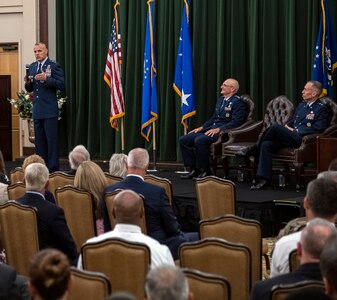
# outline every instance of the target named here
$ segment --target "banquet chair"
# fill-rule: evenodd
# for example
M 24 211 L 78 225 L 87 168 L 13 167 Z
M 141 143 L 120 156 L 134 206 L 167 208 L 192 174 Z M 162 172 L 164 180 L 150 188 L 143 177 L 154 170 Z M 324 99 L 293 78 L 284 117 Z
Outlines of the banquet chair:
M 86 270 L 104 273 L 109 279 L 112 285 L 112 289 L 115 291 L 126 291 L 131 293 L 138 299 L 144 299 L 145 295 L 145 288 L 144 290 L 146 276 L 150 268 L 151 261 L 150 254 L 150 250 L 147 245 L 140 243 L 132 242 L 116 238 L 112 238 L 95 243 L 88 243 L 83 245 L 81 251 L 83 267 Z
M 10 171 L 10 178 L 11 184 L 13 184 L 17 182 L 23 182 L 24 180 L 24 172 L 22 168 L 23 167 L 17 167 Z
M 213 176 L 209 176 L 200 179 L 196 179 L 195 184 L 197 200 L 199 212 L 200 220 L 220 216 L 226 214 L 235 214 L 236 208 L 236 191 L 235 184 L 231 181 L 223 179 Z
M 219 238 L 207 238 L 196 242 L 183 243 L 179 248 L 180 266 L 183 268 L 190 268 L 205 272 L 216 274 L 227 278 L 231 288 L 231 299 L 248 299 L 249 293 L 251 286 L 251 254 L 249 248 L 243 244 L 230 242 Z
M 116 190 L 111 192 L 107 192 L 105 195 L 105 201 L 108 213 L 109 219 L 111 226 L 112 229 L 114 229 L 116 222 L 115 218 L 112 213 L 114 205 L 113 206 L 115 196 L 120 192 L 122 191 L 122 189 L 118 189 Z M 147 227 L 146 223 L 145 210 L 144 213 L 142 217 L 141 226 L 141 231 L 143 234 L 147 234 Z M 143 205 L 144 203 L 144 198 L 143 196 L 139 194 L 143 200 Z
M 108 182 L 108 185 L 112 185 L 121 181 L 122 180 L 124 179 L 121 177 L 112 175 L 106 172 L 104 172 L 106 178 Z
M 266 107 L 263 121 L 256 122 L 251 125 L 239 130 L 233 130 L 229 132 L 229 138 L 227 142 L 222 143 L 222 152 L 221 157 L 223 162 L 225 178 L 229 177 L 229 157 L 235 157 L 237 152 L 253 146 L 262 135 L 267 128 L 273 124 L 279 124 L 283 125 L 287 123 L 293 115 L 294 108 L 293 104 L 286 96 L 282 95 L 270 100 Z M 257 163 L 254 157 L 252 156 L 245 159 L 243 167 L 251 172 L 251 177 L 255 178 Z
M 7 186 L 8 199 L 11 200 L 16 200 L 24 196 L 26 192 L 26 188 L 24 183 L 22 182 L 17 182 L 13 184 Z
M 159 186 L 163 188 L 164 188 L 166 194 L 170 203 L 172 206 L 173 196 L 172 184 L 170 180 L 166 178 L 162 178 L 154 175 L 152 174 L 148 174 L 144 176 L 144 181 L 151 184 Z
M 69 291 L 67 299 L 72 300 L 84 299 L 88 300 L 105 299 L 111 292 L 111 284 L 108 278 L 105 274 L 97 272 L 93 272 L 79 269 L 72 267 L 71 270 L 72 279 L 71 283 L 71 287 Z
M 261 224 L 257 220 L 247 219 L 232 215 L 227 214 L 222 216 L 210 219 L 205 219 L 200 221 L 199 226 L 200 237 L 201 239 L 213 237 L 224 239 L 231 242 L 242 243 L 250 249 L 252 261 L 251 283 L 255 283 L 254 282 L 262 279 L 262 247 Z
M 70 175 L 66 173 L 59 171 L 58 171 L 51 173 L 49 176 L 48 186 L 48 190 L 53 194 L 54 198 L 56 198 L 55 190 L 60 187 L 62 187 L 66 185 L 74 185 L 74 175 Z
M 29 262 L 31 258 L 39 252 L 39 245 L 37 212 L 35 208 L 24 205 L 14 201 L 9 201 L 0 206 L 0 235 L 5 251 L 7 264 L 15 267 L 17 274 L 28 276 L 29 272 L 28 273 Z
M 225 277 L 196 270 L 195 269 L 183 268 L 182 270 L 186 277 L 188 282 L 189 291 L 193 293 L 193 300 L 200 300 L 209 299 L 218 300 L 216 299 L 223 300 L 231 300 L 230 291 L 231 293 L 230 285 L 228 281 Z
M 219 139 L 210 146 L 210 160 L 213 172 L 213 175 L 216 175 L 217 170 L 219 162 L 221 159 L 222 143 L 226 142 L 228 139 L 228 133 L 233 130 L 238 130 L 246 127 L 250 125 L 254 122 L 254 111 L 255 105 L 250 95 L 245 94 L 240 97 L 246 102 L 247 108 L 247 117 L 244 123 L 241 125 L 237 127 L 229 129 L 227 129 L 223 132 L 221 132 Z
M 289 254 L 289 260 L 288 258 L 289 266 L 289 271 L 292 272 L 296 270 L 300 265 L 297 249 L 293 249 Z
M 323 292 L 324 292 L 324 286 L 323 281 L 309 280 L 305 280 L 307 281 L 301 281 L 296 283 L 288 284 L 282 284 L 272 287 L 271 292 L 271 300 L 284 300 L 292 293 L 302 291 L 309 288 L 314 288 Z
M 93 237 L 97 235 L 96 223 L 95 210 L 95 204 L 93 196 L 89 191 L 83 190 L 70 185 L 66 185 L 66 186 L 56 189 L 56 204 L 61 207 L 64 211 L 65 216 L 69 229 L 77 247 L 77 250 L 80 251 L 82 244 L 86 242 L 88 239 Z

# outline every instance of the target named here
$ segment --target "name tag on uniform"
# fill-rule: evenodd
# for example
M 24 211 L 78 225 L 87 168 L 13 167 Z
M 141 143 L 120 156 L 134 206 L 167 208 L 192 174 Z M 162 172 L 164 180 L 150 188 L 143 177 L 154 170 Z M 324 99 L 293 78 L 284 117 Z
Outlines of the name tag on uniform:
M 306 119 L 311 120 L 315 119 L 314 118 L 314 114 L 315 115 L 312 111 L 311 113 L 306 115 Z
M 233 109 L 230 107 L 225 107 L 224 109 L 227 111 L 231 111 Z

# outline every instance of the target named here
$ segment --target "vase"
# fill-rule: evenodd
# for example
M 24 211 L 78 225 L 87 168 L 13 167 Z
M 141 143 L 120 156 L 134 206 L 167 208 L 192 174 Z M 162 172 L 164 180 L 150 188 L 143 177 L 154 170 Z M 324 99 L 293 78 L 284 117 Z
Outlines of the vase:
M 31 119 L 26 120 L 28 121 L 28 131 L 29 137 L 28 137 L 30 142 L 33 143 L 35 143 L 35 136 L 34 125 L 34 121 L 35 120 Z

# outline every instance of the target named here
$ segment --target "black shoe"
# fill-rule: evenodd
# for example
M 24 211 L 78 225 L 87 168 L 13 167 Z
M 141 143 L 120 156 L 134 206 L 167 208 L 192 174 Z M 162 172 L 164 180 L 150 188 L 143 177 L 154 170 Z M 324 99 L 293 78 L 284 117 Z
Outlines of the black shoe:
M 259 190 L 270 186 L 270 182 L 269 181 L 265 179 L 261 179 L 257 184 L 251 186 L 251 190 Z
M 193 179 L 195 177 L 199 176 L 201 172 L 199 171 L 201 170 L 192 170 L 190 173 L 183 175 L 180 176 L 181 179 Z
M 236 152 L 235 155 L 241 157 L 253 156 L 257 156 L 258 154 L 258 148 L 256 144 L 252 145 L 254 146 L 247 147 Z
M 195 178 L 199 178 L 198 179 L 206 177 L 212 175 L 210 171 L 204 171 L 202 172 L 201 173 L 201 174 Z

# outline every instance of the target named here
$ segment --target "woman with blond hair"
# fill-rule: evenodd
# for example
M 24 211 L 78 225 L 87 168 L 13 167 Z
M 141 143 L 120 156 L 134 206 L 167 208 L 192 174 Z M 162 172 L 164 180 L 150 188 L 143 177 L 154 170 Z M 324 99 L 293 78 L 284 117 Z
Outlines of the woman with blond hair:
M 95 202 L 95 209 L 96 221 L 97 233 L 98 235 L 104 232 L 102 215 L 101 206 L 103 191 L 108 184 L 107 180 L 103 171 L 99 165 L 92 161 L 83 161 L 79 166 L 76 173 L 74 180 L 74 186 L 78 188 L 88 190 L 93 195 Z
M 127 155 L 122 153 L 116 153 L 111 156 L 109 164 L 109 171 L 110 175 L 111 175 L 123 178 L 126 176 L 127 172 Z

